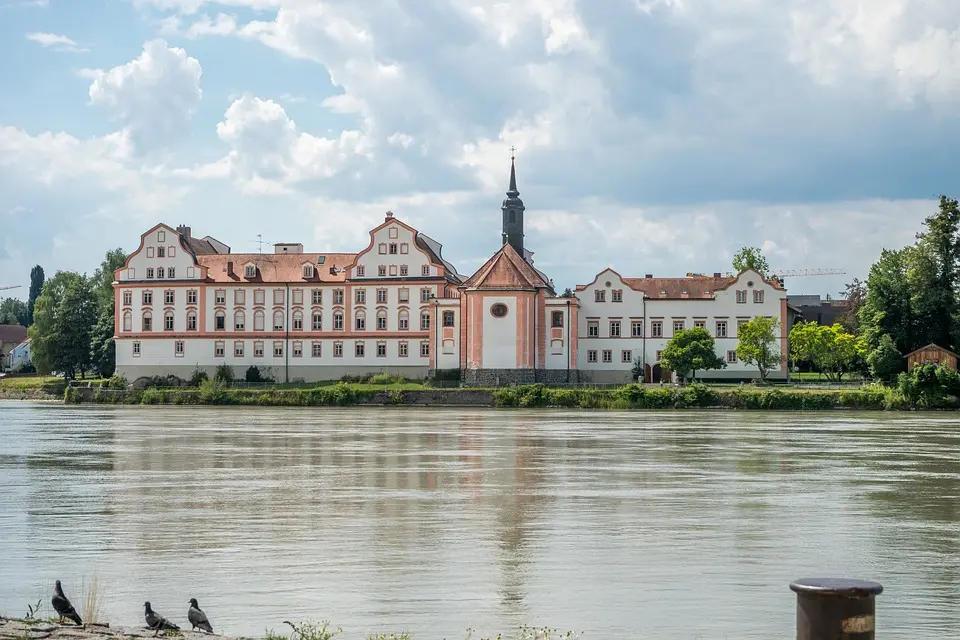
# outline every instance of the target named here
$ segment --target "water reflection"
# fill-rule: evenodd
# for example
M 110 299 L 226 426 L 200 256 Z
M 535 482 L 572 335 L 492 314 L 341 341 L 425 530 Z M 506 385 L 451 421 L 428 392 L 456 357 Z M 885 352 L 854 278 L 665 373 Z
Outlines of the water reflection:
M 381 409 L 290 409 L 77 407 L 4 403 L 0 416 L 0 612 L 18 614 L 58 577 L 71 585 L 96 573 L 108 587 L 107 615 L 116 623 L 139 623 L 141 602 L 148 598 L 173 617 L 192 594 L 228 634 L 257 634 L 290 618 L 330 618 L 355 634 L 406 628 L 423 638 L 459 637 L 467 626 L 494 632 L 527 622 L 588 631 L 593 638 L 789 638 L 793 628 L 793 597 L 785 584 L 802 574 L 842 574 L 880 580 L 888 588 L 878 605 L 883 638 L 951 637 L 960 631 L 951 613 L 957 603 L 960 472 L 960 441 L 950 416 L 856 414 L 620 413 Z

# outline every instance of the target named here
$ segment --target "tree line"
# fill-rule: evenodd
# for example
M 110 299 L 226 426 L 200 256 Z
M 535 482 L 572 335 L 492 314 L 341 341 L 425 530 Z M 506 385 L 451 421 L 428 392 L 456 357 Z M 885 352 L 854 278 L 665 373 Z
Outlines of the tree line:
M 111 377 L 115 369 L 114 325 L 115 321 L 114 271 L 126 263 L 127 255 L 121 248 L 106 252 L 103 262 L 91 276 L 70 271 L 58 271 L 52 278 L 46 279 L 41 265 L 32 268 L 28 302 L 9 297 L 0 303 L 0 323 L 21 324 L 27 327 L 31 343 L 31 368 L 42 374 L 58 372 L 69 378 L 94 373 L 102 377 Z

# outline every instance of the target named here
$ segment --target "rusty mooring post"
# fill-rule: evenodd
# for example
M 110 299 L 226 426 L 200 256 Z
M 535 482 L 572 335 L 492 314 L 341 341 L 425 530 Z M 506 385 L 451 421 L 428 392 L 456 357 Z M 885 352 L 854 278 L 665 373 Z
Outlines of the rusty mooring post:
M 790 584 L 790 589 L 797 593 L 797 607 L 796 640 L 875 640 L 875 598 L 884 588 L 878 583 L 855 580 L 826 578 L 828 579 L 801 579 Z

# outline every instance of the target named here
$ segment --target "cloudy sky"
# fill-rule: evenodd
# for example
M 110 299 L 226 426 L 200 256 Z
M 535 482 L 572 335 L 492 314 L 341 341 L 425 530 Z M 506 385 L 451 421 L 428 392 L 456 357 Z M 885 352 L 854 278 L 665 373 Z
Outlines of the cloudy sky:
M 587 282 L 607 264 L 628 275 L 682 276 L 688 271 L 728 270 L 733 251 L 745 244 L 763 247 L 773 267 L 845 269 L 847 276 L 788 279 L 791 292 L 837 293 L 849 278 L 863 277 L 881 248 L 908 244 L 939 193 L 959 193 L 956 153 L 960 132 L 960 2 L 953 0 L 314 0 L 0 0 L 0 285 L 27 284 L 30 265 L 91 272 L 109 247 L 136 248 L 140 233 L 158 222 L 188 224 L 242 252 L 256 251 L 258 234 L 267 242 L 302 241 L 308 250 L 358 251 L 387 209 L 444 244 L 444 256 L 469 274 L 500 246 L 500 204 L 507 186 L 510 146 L 516 146 L 519 186 L 527 208 L 527 244 L 559 288 Z

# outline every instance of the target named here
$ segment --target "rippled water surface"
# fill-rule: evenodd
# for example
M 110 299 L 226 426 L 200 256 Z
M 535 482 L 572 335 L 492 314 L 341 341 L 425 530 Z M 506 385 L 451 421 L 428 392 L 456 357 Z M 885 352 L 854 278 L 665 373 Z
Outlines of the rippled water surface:
M 89 407 L 0 402 L 0 614 L 22 615 L 60 579 L 80 610 L 80 583 L 97 575 L 105 595 L 104 617 L 115 624 L 140 624 L 144 599 L 173 620 L 184 624 L 188 597 L 197 597 L 219 632 L 251 635 L 282 627 L 282 620 L 329 619 L 344 628 L 348 640 L 376 631 L 411 631 L 419 640 L 463 638 L 468 625 L 482 632 L 510 631 L 522 622 L 583 631 L 592 639 L 792 639 L 796 601 L 787 584 L 798 577 L 831 575 L 877 580 L 886 588 L 878 600 L 878 639 L 959 638 L 960 421 L 953 415 L 793 414 L 714 412 L 639 413 L 356 408 L 328 409 Z

